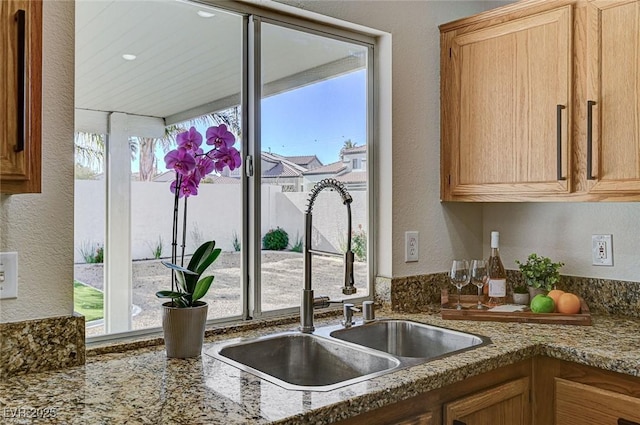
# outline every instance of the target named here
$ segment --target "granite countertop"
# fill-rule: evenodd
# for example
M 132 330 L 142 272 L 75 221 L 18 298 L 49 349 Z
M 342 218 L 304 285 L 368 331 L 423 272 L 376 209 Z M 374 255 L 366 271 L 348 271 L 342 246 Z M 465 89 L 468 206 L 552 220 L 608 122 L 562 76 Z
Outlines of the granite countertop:
M 377 318 L 402 318 L 483 335 L 491 338 L 493 344 L 327 392 L 289 391 L 206 355 L 190 360 L 167 359 L 162 346 L 145 348 L 116 353 L 88 356 L 86 365 L 62 370 L 10 377 L 0 381 L 0 416 L 2 424 L 187 424 L 192 425 L 209 423 L 240 424 L 327 424 L 429 391 L 539 354 L 640 377 L 640 319 L 616 316 L 593 316 L 593 326 L 553 325 L 442 320 L 438 314 L 399 314 L 377 311 Z M 224 339 L 262 335 L 296 328 L 297 323 L 207 338 L 204 351 Z M 316 326 L 338 324 L 339 318 L 316 320 Z M 16 418 L 16 409 L 22 409 L 21 418 Z

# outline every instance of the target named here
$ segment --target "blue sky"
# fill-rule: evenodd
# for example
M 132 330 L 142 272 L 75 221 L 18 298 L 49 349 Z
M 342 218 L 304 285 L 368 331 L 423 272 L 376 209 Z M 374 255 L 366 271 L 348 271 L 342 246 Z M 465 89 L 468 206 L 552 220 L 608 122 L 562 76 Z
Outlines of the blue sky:
M 262 151 L 269 151 L 285 156 L 317 155 L 323 165 L 338 161 L 340 150 L 347 139 L 358 145 L 364 145 L 366 140 L 366 71 L 362 70 L 262 99 Z M 165 171 L 164 162 L 164 152 L 159 145 L 156 150 L 158 159 L 158 171 Z M 138 172 L 138 159 L 132 161 L 132 172 Z M 206 126 L 198 125 L 197 128 L 204 137 L 206 133 Z
M 324 165 L 338 160 L 340 150 L 346 140 L 350 139 L 359 146 L 366 143 L 366 72 L 362 70 L 267 98 L 262 101 L 262 150 L 274 152 L 286 156 L 309 155 L 316 154 Z

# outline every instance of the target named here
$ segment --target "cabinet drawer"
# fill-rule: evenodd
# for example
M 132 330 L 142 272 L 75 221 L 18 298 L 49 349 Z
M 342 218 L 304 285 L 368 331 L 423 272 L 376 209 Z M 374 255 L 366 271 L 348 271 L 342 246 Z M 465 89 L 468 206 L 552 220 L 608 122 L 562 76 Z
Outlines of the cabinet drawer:
M 640 399 L 623 394 L 555 377 L 556 410 L 555 415 L 555 425 L 640 425 Z

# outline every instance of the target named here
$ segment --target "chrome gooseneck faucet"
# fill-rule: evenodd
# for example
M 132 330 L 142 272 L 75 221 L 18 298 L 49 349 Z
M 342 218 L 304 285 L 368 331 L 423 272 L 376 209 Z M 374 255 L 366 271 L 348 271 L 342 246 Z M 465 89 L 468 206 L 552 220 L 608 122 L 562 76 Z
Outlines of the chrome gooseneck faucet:
M 351 209 L 352 198 L 341 183 L 334 179 L 329 178 L 319 181 L 311 190 L 305 215 L 304 263 L 304 286 L 302 294 L 300 317 L 301 315 L 301 324 L 300 331 L 307 333 L 314 331 L 313 314 L 314 306 L 328 306 L 329 302 L 327 298 L 323 297 L 317 301 L 314 298 L 314 294 L 311 277 L 312 269 L 312 254 L 322 254 L 327 255 L 340 256 L 340 254 L 311 249 L 312 231 L 312 211 L 315 200 L 321 191 L 325 189 L 332 189 L 338 192 L 342 198 L 343 203 L 347 208 L 348 223 L 347 224 L 347 249 L 344 255 L 344 286 L 342 289 L 343 294 L 348 295 L 354 294 L 357 290 L 354 286 L 354 277 L 353 272 L 354 254 L 351 249 L 352 218 Z

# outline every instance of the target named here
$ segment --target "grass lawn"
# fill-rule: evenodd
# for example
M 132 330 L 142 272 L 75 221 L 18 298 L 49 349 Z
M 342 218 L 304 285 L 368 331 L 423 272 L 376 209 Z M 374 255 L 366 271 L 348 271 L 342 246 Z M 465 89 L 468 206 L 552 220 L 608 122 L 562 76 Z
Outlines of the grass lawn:
M 74 310 L 79 313 L 85 316 L 85 321 L 88 322 L 94 320 L 104 318 L 103 307 L 103 293 L 100 291 L 94 288 L 84 284 L 78 281 L 74 280 Z

